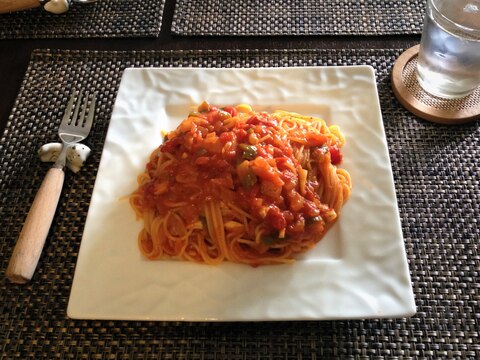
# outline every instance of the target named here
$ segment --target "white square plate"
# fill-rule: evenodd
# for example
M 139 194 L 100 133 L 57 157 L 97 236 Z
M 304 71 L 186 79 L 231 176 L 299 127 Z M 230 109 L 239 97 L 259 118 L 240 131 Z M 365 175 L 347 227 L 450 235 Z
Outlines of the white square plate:
M 87 218 L 68 306 L 68 315 L 72 318 L 93 319 L 222 321 L 377 318 L 410 316 L 416 312 L 401 229 L 392 175 L 373 69 L 367 66 L 351 67 L 321 67 L 238 69 L 159 68 L 126 70 L 121 81 L 102 156 Z M 249 103 L 257 110 L 273 111 L 278 108 L 321 117 L 340 126 L 346 138 L 343 166 L 352 175 L 353 191 L 336 224 L 314 249 L 301 256 L 293 265 L 262 266 L 257 268 L 229 263 L 211 266 L 179 261 L 150 261 L 142 258 L 137 247 L 137 236 L 142 227 L 125 197 L 136 188 L 136 176 L 143 171 L 150 153 L 162 142 L 161 130 L 173 130 L 193 107 L 204 100 L 217 105 Z

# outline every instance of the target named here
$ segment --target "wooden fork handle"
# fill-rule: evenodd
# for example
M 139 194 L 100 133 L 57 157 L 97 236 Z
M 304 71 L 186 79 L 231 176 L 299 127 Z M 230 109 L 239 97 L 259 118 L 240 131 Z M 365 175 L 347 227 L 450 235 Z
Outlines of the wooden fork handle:
M 47 173 L 40 187 L 32 204 L 18 239 L 12 254 L 6 273 L 7 278 L 12 282 L 22 284 L 26 283 L 32 278 L 45 243 L 56 209 L 63 185 L 65 175 L 63 170 L 58 168 L 51 168 Z
M 33 8 L 40 6 L 40 4 L 39 0 L 0 0 L 0 14 L 23 10 L 25 10 Z

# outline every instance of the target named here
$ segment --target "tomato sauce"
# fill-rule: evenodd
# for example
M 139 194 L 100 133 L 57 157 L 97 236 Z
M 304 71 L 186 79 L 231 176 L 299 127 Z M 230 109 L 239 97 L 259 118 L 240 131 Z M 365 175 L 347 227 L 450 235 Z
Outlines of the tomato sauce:
M 268 226 L 270 234 L 277 236 L 282 230 L 285 236 L 295 237 L 307 232 L 321 232 L 325 230 L 318 223 L 323 213 L 329 210 L 321 201 L 317 192 L 319 185 L 317 176 L 307 176 L 302 190 L 299 180 L 299 173 L 303 168 L 294 155 L 295 151 L 293 144 L 309 149 L 311 157 L 318 163 L 330 160 L 335 166 L 343 160 L 337 144 L 329 144 L 327 136 L 320 133 L 310 133 L 301 128 L 291 130 L 287 132 L 279 127 L 279 120 L 266 113 L 258 113 L 243 121 L 238 121 L 236 108 L 230 107 L 221 108 L 206 106 L 194 112 L 174 131 L 168 134 L 166 142 L 161 145 L 146 167 L 153 180 L 140 188 L 145 195 L 147 206 L 156 207 L 161 211 L 169 208 L 165 204 L 184 203 L 182 216 L 192 222 L 196 220 L 202 211 L 203 204 L 210 199 L 229 200 L 239 205 L 255 218 L 260 219 Z M 171 165 L 161 169 L 157 169 L 158 156 L 170 156 L 176 159 Z M 295 143 L 289 140 L 295 138 Z

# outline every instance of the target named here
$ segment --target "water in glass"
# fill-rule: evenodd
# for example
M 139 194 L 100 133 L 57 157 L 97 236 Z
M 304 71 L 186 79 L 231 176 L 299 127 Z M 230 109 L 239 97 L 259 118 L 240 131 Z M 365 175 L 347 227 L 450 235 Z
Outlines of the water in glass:
M 459 98 L 467 95 L 480 85 L 480 0 L 429 0 L 427 4 L 427 12 L 425 18 L 417 69 L 417 77 L 421 86 L 427 91 L 437 96 L 448 98 Z

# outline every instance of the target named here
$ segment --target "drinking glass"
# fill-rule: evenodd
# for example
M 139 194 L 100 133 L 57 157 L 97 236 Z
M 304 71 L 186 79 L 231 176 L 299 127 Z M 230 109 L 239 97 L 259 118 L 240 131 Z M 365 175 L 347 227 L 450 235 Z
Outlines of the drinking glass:
M 422 88 L 433 95 L 445 98 L 461 98 L 466 96 L 476 89 L 480 84 L 480 0 L 428 0 L 418 59 L 416 75 Z

